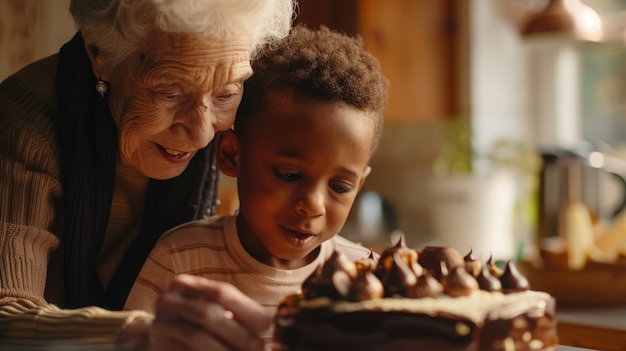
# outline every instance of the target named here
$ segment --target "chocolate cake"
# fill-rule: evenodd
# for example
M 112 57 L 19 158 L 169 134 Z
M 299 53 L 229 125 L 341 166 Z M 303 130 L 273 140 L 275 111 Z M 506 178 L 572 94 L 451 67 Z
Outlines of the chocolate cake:
M 555 301 L 548 293 L 530 290 L 527 279 L 520 274 L 512 261 L 501 268 L 489 260 L 484 263 L 476 259 L 470 251 L 464 258 L 453 248 L 427 247 L 420 251 L 406 247 L 401 238 L 396 245 L 385 250 L 377 260 L 373 255 L 353 263 L 338 251 L 303 283 L 301 293 L 286 297 L 279 306 L 275 320 L 274 351 L 331 350 L 503 350 L 507 351 L 540 350 L 556 350 L 558 339 L 556 332 Z

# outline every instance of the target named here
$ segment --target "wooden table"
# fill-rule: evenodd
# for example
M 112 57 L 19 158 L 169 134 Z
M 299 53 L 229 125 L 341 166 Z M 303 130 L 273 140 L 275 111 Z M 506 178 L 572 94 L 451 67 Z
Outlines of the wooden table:
M 557 309 L 557 318 L 558 322 L 557 327 L 560 343 L 562 345 L 585 348 L 595 350 L 626 350 L 626 306 L 603 306 L 593 307 L 590 306 L 586 307 L 565 307 Z
M 0 350 L 15 351 L 121 351 L 115 345 L 108 343 L 94 344 L 77 341 L 48 341 L 48 342 L 40 340 L 36 341 L 20 340 L 0 340 Z M 556 347 L 558 351 L 585 351 L 608 350 L 620 350 L 620 348 L 608 348 L 600 349 L 584 348 L 560 344 Z
M 88 339 L 82 340 L 45 340 L 22 339 L 18 340 L 0 340 L 0 350 L 15 351 L 132 351 L 119 348 L 112 342 L 103 340 L 92 340 Z
M 563 345 L 598 350 L 626 350 L 626 264 L 619 265 L 588 262 L 582 270 L 572 271 L 568 270 L 563 257 L 552 255 L 544 255 L 544 260 L 541 266 L 526 261 L 518 262 L 518 268 L 529 279 L 532 289 L 548 292 L 557 299 L 557 329 L 559 337 L 559 343 Z

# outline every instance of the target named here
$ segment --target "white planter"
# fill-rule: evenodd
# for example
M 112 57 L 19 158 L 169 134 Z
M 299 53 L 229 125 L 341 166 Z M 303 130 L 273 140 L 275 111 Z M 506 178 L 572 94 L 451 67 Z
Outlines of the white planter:
M 493 255 L 494 260 L 507 260 L 515 258 L 515 246 L 513 218 L 515 209 L 516 185 L 514 174 L 507 171 L 498 171 L 483 175 L 453 176 L 433 179 L 430 189 L 431 210 L 430 217 L 435 240 L 428 244 L 447 246 L 457 249 L 463 256 L 469 252 L 470 248 L 475 256 L 484 261 Z

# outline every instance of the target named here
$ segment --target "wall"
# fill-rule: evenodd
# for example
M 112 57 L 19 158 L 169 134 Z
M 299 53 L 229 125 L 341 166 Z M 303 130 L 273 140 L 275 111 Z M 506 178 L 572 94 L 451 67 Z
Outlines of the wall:
M 497 10 L 492 1 L 472 1 L 470 5 L 470 38 L 471 46 L 469 62 L 471 75 L 470 84 L 471 117 L 474 147 L 480 152 L 486 152 L 496 140 L 503 138 L 526 141 L 529 127 L 526 123 L 527 104 L 525 96 L 525 88 L 524 53 L 521 38 L 514 28 Z
M 13 72 L 33 61 L 57 52 L 61 45 L 70 39 L 75 32 L 74 23 L 69 12 L 69 0 L 1 0 L 0 5 L 0 80 L 4 79 Z
M 361 194 L 372 192 L 378 194 L 383 202 L 384 212 L 388 222 L 383 225 L 377 237 L 363 237 L 368 228 L 359 225 L 358 211 L 361 205 L 357 200 L 343 234 L 356 241 L 361 241 L 368 245 L 384 247 L 391 239 L 390 234 L 397 229 L 404 233 L 409 245 L 418 246 L 433 239 L 430 221 L 429 184 L 432 177 L 432 166 L 443 144 L 449 137 L 445 124 L 439 120 L 431 122 L 398 122 L 386 124 L 380 144 L 371 161 L 372 172 L 364 184 Z

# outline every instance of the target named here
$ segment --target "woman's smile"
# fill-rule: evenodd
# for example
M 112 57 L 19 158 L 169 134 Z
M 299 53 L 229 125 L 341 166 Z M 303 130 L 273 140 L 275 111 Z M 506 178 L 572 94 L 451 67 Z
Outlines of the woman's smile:
M 160 152 L 163 158 L 165 158 L 168 162 L 175 163 L 180 163 L 188 161 L 192 157 L 195 152 L 185 152 L 172 149 L 156 144 L 157 148 Z

